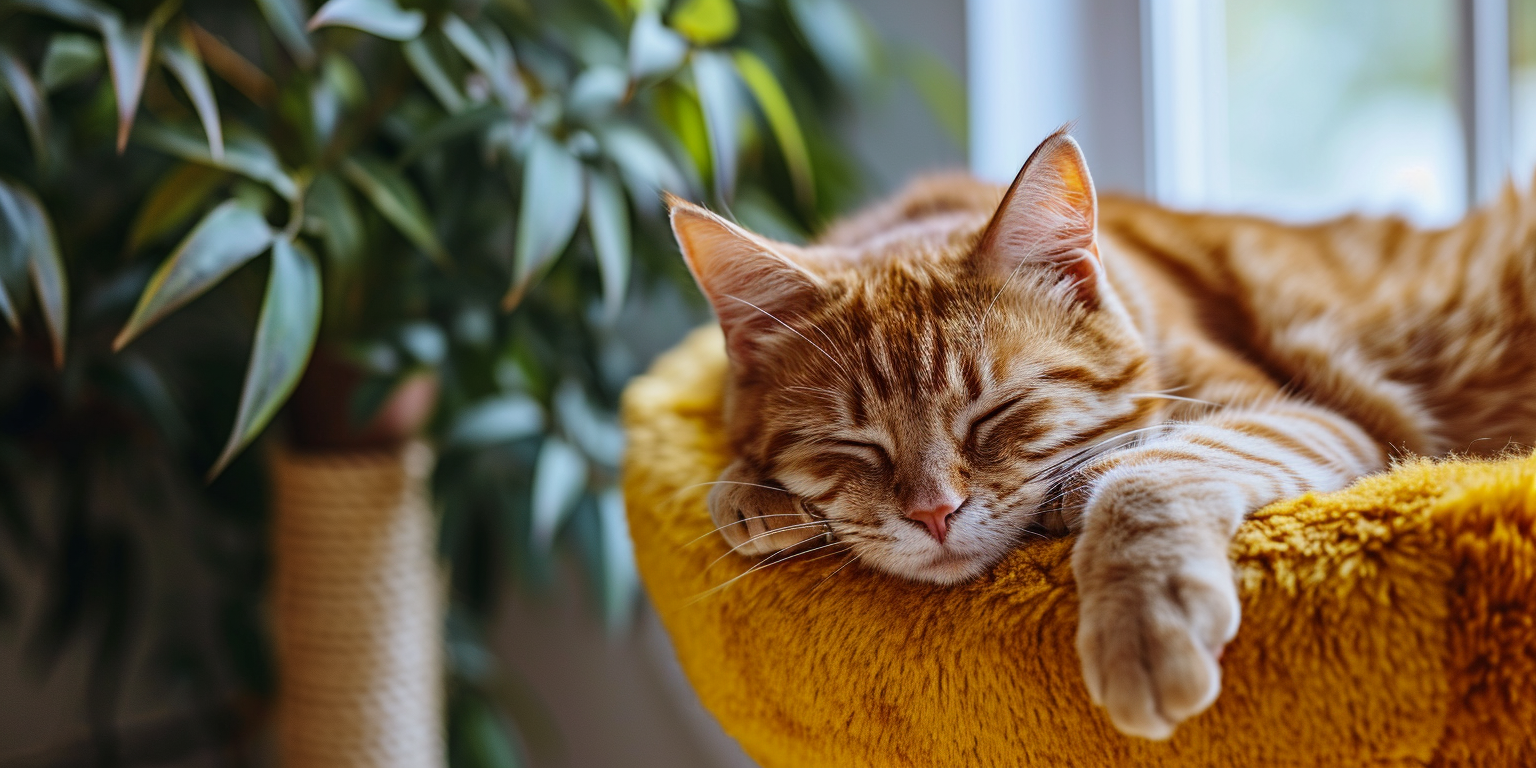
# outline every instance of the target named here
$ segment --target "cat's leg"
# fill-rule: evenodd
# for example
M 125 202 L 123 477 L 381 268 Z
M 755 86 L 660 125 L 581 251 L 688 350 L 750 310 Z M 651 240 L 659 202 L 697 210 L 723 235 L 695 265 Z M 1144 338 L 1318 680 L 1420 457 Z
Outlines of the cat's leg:
M 816 544 L 829 535 L 829 528 L 808 510 L 803 501 L 785 489 L 763 479 L 763 475 L 746 462 L 738 460 L 727 468 L 713 486 L 708 497 L 708 504 L 715 526 L 735 552 L 748 556 L 760 556 Z
M 1239 604 L 1227 548 L 1238 525 L 1247 514 L 1268 503 L 1308 491 L 1336 489 L 1385 465 L 1385 453 L 1361 428 L 1335 413 L 1298 402 L 1278 400 L 1269 405 L 1218 412 L 1196 422 L 1171 426 L 1165 435 L 1113 455 L 1097 466 L 1072 560 L 1082 602 L 1077 644 L 1089 693 L 1122 732 L 1149 738 L 1167 738 L 1178 723 L 1209 707 L 1220 688 L 1219 654 L 1238 629 Z

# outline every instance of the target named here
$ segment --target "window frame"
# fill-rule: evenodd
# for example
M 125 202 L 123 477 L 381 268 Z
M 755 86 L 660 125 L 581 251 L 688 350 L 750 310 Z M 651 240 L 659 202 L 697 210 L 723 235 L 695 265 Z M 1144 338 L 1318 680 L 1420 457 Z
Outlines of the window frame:
M 1184 208 L 1208 207 L 1225 199 L 1228 149 L 1223 120 L 1213 118 L 1225 111 L 1225 0 L 1060 0 L 966 0 L 970 111 L 970 163 L 973 174 L 999 182 L 1009 181 L 1036 141 L 1060 125 L 1079 120 L 1075 132 L 1094 162 L 1099 187 L 1142 195 L 1167 205 Z M 1455 96 L 1463 133 L 1469 209 L 1494 198 L 1513 175 L 1510 0 L 1457 0 Z

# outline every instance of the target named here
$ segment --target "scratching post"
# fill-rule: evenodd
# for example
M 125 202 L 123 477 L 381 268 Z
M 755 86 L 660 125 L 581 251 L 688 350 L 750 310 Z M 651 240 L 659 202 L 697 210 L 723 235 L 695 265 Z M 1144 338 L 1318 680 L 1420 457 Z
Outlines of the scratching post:
M 278 735 L 281 764 L 287 768 L 439 768 L 444 765 L 442 667 L 443 590 L 435 552 L 435 526 L 426 491 L 433 456 L 427 446 L 415 441 L 395 450 L 306 453 L 278 450 L 273 460 L 276 651 L 279 670 Z

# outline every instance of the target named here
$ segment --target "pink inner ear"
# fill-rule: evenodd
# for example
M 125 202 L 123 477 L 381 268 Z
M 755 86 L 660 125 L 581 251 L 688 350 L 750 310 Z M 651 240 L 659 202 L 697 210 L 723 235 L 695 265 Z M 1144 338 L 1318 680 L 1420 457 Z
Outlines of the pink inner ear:
M 794 331 L 794 319 L 810 310 L 818 293 L 819 280 L 784 255 L 790 248 L 758 236 L 696 206 L 681 204 L 674 207 L 672 219 L 673 228 L 691 271 L 713 308 L 725 333 L 731 357 L 741 363 L 748 358 L 762 336 L 782 327 Z
M 1060 132 L 1044 140 L 1024 165 L 994 215 L 976 250 L 981 268 L 1006 278 L 1023 265 L 1037 263 L 1060 270 L 1064 278 L 1074 281 L 1080 300 L 1095 300 L 1099 265 L 1096 238 L 1096 199 L 1090 175 L 1079 148 L 1071 138 Z

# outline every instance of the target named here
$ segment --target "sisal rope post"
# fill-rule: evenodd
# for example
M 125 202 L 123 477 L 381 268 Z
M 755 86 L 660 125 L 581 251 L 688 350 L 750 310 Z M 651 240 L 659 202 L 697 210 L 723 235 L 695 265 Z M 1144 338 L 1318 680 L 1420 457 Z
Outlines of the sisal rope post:
M 412 441 L 396 451 L 303 453 L 280 449 L 273 456 L 275 635 L 279 671 L 278 736 L 281 764 L 288 768 L 437 768 L 444 766 L 442 653 L 443 587 L 435 551 L 435 524 L 426 489 L 434 456 L 424 444 Z

